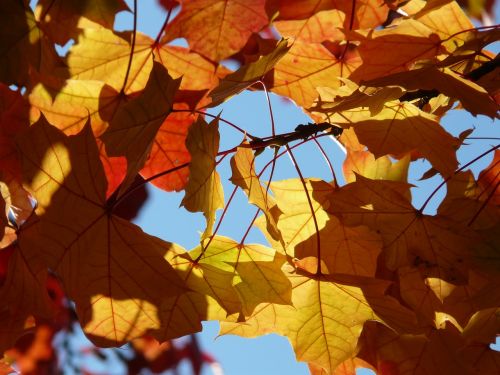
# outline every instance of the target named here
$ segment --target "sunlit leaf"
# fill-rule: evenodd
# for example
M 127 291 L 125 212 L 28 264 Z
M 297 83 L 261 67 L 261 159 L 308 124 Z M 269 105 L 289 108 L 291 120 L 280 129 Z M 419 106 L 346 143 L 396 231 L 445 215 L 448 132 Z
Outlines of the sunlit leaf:
M 458 45 L 463 43 L 469 37 L 468 33 L 463 31 L 469 31 L 474 27 L 470 19 L 465 14 L 456 1 L 448 0 L 444 1 L 440 0 L 434 0 L 429 2 L 417 1 L 426 5 L 413 17 L 417 20 L 429 28 L 443 40 L 442 45 L 450 51 L 454 50 Z
M 405 266 L 413 266 L 418 267 L 421 273 L 429 277 L 437 277 L 452 282 L 459 282 L 467 278 L 467 270 L 476 255 L 480 259 L 481 254 L 474 254 L 478 234 L 464 226 L 459 227 L 445 217 L 423 215 L 412 206 L 409 200 L 408 190 L 410 186 L 405 183 L 393 181 L 380 181 L 370 180 L 358 175 L 355 182 L 347 185 L 333 192 L 330 197 L 330 205 L 327 211 L 333 213 L 346 225 L 366 225 L 381 234 L 385 247 L 384 251 L 387 266 L 392 270 Z
M 455 152 L 459 142 L 442 128 L 437 117 L 424 112 L 414 105 L 407 102 L 400 102 L 396 100 L 385 103 L 383 110 L 376 115 L 372 117 L 369 109 L 365 107 L 344 111 L 331 117 L 333 121 L 341 124 L 345 124 L 353 127 L 361 143 L 367 146 L 369 151 L 373 153 L 376 158 L 386 155 L 393 154 L 399 155 L 416 150 L 432 164 L 442 175 L 447 176 L 454 172 L 457 167 L 457 161 Z
M 106 130 L 108 123 L 115 114 L 119 104 L 124 102 L 124 98 L 119 96 L 119 93 L 103 82 L 95 80 L 88 80 L 66 79 L 55 76 L 40 76 L 37 84 L 30 93 L 29 97 L 31 120 L 36 121 L 41 111 L 50 123 L 69 135 L 77 134 L 83 128 L 89 116 L 93 131 L 96 136 L 100 135 Z
M 216 170 L 216 165 L 215 158 L 218 152 L 219 144 L 218 119 L 216 119 L 207 124 L 200 116 L 197 121 L 191 126 L 186 141 L 186 145 L 191 155 L 191 161 L 189 171 L 189 178 L 188 183 L 185 188 L 186 193 L 181 203 L 188 211 L 195 212 L 203 212 L 206 219 L 207 226 L 202 236 L 202 240 L 211 235 L 213 226 L 215 220 L 216 210 L 224 206 L 224 199 L 223 190 L 219 175 Z
M 352 182 L 356 180 L 356 174 L 361 175 L 370 179 L 377 179 L 399 181 L 403 182 L 407 181 L 408 170 L 410 159 L 409 155 L 394 163 L 386 156 L 382 156 L 376 159 L 369 151 L 353 151 L 349 150 L 343 166 L 344 175 L 346 182 Z
M 326 41 L 334 41 L 344 39 L 344 34 L 340 29 L 343 25 L 345 15 L 342 11 L 335 9 L 331 10 L 325 10 L 317 13 L 306 19 L 295 20 L 284 20 L 274 22 L 274 25 L 280 34 L 284 37 L 291 37 L 295 39 L 310 43 L 320 43 Z
M 464 107 L 473 115 L 484 114 L 493 118 L 497 116 L 498 106 L 483 88 L 471 81 L 465 79 L 461 77 L 448 68 L 439 68 L 431 66 L 406 72 L 397 73 L 392 75 L 370 81 L 363 83 L 369 86 L 379 86 L 398 85 L 403 87 L 408 90 L 416 90 L 420 89 L 431 90 L 435 89 L 449 97 L 459 99 Z
M 285 271 L 292 284 L 292 306 L 269 304 L 258 305 L 253 314 L 243 323 L 221 323 L 221 334 L 235 334 L 245 337 L 253 337 L 275 331 L 288 337 L 294 348 L 298 360 L 310 362 L 332 373 L 338 365 L 350 358 L 356 351 L 356 344 L 365 320 L 380 320 L 378 312 L 390 319 L 399 320 L 404 327 L 413 321 L 412 315 L 389 297 L 382 295 L 388 284 L 384 281 L 363 279 L 353 286 L 323 276 L 309 277 L 296 272 L 286 266 Z M 378 309 L 384 305 L 383 311 Z
M 286 40 L 281 40 L 276 46 L 276 47 L 271 53 L 261 57 L 256 61 L 243 66 L 235 72 L 230 74 L 223 79 L 215 89 L 210 92 L 210 96 L 212 99 L 211 107 L 217 105 L 234 95 L 245 89 L 260 79 L 273 68 L 278 62 L 289 50 Z
M 274 70 L 272 92 L 289 97 L 295 101 L 299 106 L 309 107 L 318 95 L 316 87 L 321 86 L 338 87 L 340 84 L 339 77 L 348 77 L 354 70 L 360 66 L 362 62 L 356 51 L 349 50 L 344 56 L 340 55 L 335 56 L 325 47 L 321 44 L 314 44 L 306 43 L 296 40 L 288 52 L 276 65 Z
M 312 201 L 312 205 L 319 232 L 316 232 L 313 215 L 303 185 L 299 179 L 271 183 L 271 188 L 279 208 L 283 212 L 278 221 L 278 227 L 282 234 L 285 246 L 283 250 L 289 255 L 300 259 L 310 257 L 319 258 L 323 265 L 322 272 L 331 274 L 336 273 L 366 276 L 374 276 L 378 255 L 381 249 L 381 242 L 377 234 L 364 227 L 347 227 L 324 210 L 330 195 L 335 189 L 332 185 L 320 180 L 306 180 L 306 185 Z M 281 244 L 275 240 L 274 247 L 278 249 L 282 248 Z M 258 226 L 262 228 L 262 222 L 258 222 Z
M 363 63 L 358 66 L 349 78 L 357 82 L 364 80 L 372 79 L 398 72 L 409 70 L 417 60 L 426 59 L 430 59 L 439 54 L 441 50 L 441 40 L 433 31 L 425 25 L 412 19 L 408 19 L 403 21 L 395 27 L 388 28 L 381 30 L 372 30 L 354 33 L 353 37 L 360 41 L 360 45 L 357 50 Z M 392 53 L 396 51 L 399 53 Z
M 85 80 L 97 80 L 105 83 L 117 91 L 127 94 L 142 90 L 146 85 L 153 66 L 152 50 L 150 46 L 140 45 L 134 49 L 132 61 L 129 68 L 130 55 L 132 51 L 131 40 L 132 34 L 128 32 L 115 33 L 110 30 L 102 28 L 103 29 L 87 29 L 79 36 L 76 44 L 70 48 L 67 60 L 69 74 L 72 79 Z M 139 43 L 143 36 L 138 33 L 137 38 Z
M 180 88 L 182 90 L 207 90 L 215 87 L 218 83 L 218 78 L 216 74 L 216 65 L 202 56 L 186 48 L 175 46 L 165 45 L 158 48 L 155 52 L 155 60 L 163 64 L 168 70 L 170 75 L 175 79 L 182 77 Z
M 244 46 L 251 33 L 260 31 L 268 22 L 264 9 L 265 0 L 259 0 L 249 3 L 236 0 L 196 0 L 188 2 L 183 2 L 181 11 L 174 21 L 167 26 L 165 35 L 161 42 L 167 42 L 178 37 L 183 37 L 188 40 L 190 48 L 213 61 L 219 61 L 233 54 Z
M 205 250 L 200 245 L 189 253 L 193 259 L 200 256 L 198 266 L 206 272 L 205 281 L 212 286 L 214 277 L 218 278 L 217 271 L 223 271 L 232 276 L 230 283 L 234 288 L 241 302 L 245 315 L 250 315 L 258 304 L 265 302 L 287 305 L 291 303 L 291 284 L 281 271 L 281 267 L 285 261 L 284 257 L 270 248 L 256 244 L 240 244 L 229 238 L 216 235 Z M 222 304 L 226 303 L 225 299 L 220 299 Z M 230 312 L 239 311 L 234 309 Z
M 95 141 L 88 125 L 78 136 L 66 137 L 42 118 L 29 131 L 30 136 L 18 140 L 23 159 L 23 166 L 27 187 L 38 202 L 37 212 L 40 216 L 39 222 L 22 231 L 21 251 L 28 263 L 42 262 L 59 275 L 69 298 L 75 300 L 77 313 L 85 333 L 96 343 L 102 346 L 119 345 L 150 330 L 159 328 L 162 323 L 158 311 L 165 298 L 177 295 L 184 291 L 183 283 L 163 256 L 169 244 L 146 234 L 138 227 L 113 215 L 105 200 L 106 182 Z
M 258 177 L 255 172 L 255 161 L 253 151 L 247 147 L 239 147 L 236 153 L 231 160 L 232 175 L 231 182 L 244 190 L 248 197 L 249 202 L 257 206 L 265 215 L 267 222 L 267 230 L 274 239 L 279 241 L 281 237 L 277 224 L 279 217 L 282 213 L 276 204 L 274 200 L 266 188 L 262 186 Z M 248 145 L 248 143 L 244 143 L 243 146 Z
M 155 63 L 149 80 L 144 92 L 119 108 L 112 120 L 107 130 L 101 137 L 106 146 L 106 151 L 109 156 L 127 156 L 127 175 L 122 186 L 120 194 L 124 193 L 123 186 L 128 187 L 146 161 L 157 133 L 163 122 L 171 111 L 173 106 L 174 96 L 179 84 L 179 80 L 173 80 L 161 64 Z
M 186 164 L 190 162 L 191 157 L 186 147 L 185 143 L 189 128 L 196 119 L 196 116 L 187 112 L 178 112 L 169 114 L 160 127 L 154 140 L 149 157 L 144 166 L 139 173 L 145 178 L 150 178 L 164 172 L 177 168 L 171 172 L 153 179 L 151 183 L 166 191 L 179 191 L 186 185 L 189 175 L 189 169 Z M 178 104 L 174 103 L 174 108 L 188 109 L 182 103 Z

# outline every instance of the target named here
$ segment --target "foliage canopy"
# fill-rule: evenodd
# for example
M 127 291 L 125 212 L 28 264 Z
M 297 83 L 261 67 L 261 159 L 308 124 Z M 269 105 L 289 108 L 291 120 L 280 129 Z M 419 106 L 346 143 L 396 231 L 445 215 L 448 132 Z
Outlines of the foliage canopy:
M 63 296 L 75 302 L 76 315 L 87 337 L 99 347 L 115 347 L 147 335 L 162 342 L 199 331 L 203 320 L 219 320 L 222 333 L 251 337 L 274 332 L 288 337 L 299 360 L 307 362 L 314 374 L 355 374 L 355 367 L 368 367 L 385 374 L 491 374 L 500 372 L 500 355 L 489 347 L 500 329 L 499 156 L 498 145 L 486 150 L 475 159 L 494 153 L 494 161 L 476 178 L 455 156 L 470 132 L 453 137 L 439 122 L 452 107 L 496 119 L 499 110 L 498 57 L 484 49 L 499 38 L 499 27 L 475 28 L 456 2 L 448 0 L 307 0 L 285 1 L 190 0 L 161 2 L 169 14 L 155 40 L 134 30 L 119 32 L 112 29 L 117 12 L 130 10 L 122 0 L 39 0 L 32 11 L 26 0 L 0 2 L 0 239 L 0 352 L 10 349 L 21 336 L 50 325 L 60 327 Z M 198 247 L 189 251 L 143 232 L 119 211 L 147 181 L 168 192 L 184 190 L 183 208 L 202 213 L 207 221 Z M 283 133 L 257 137 L 220 117 L 204 112 L 246 89 L 264 89 L 291 99 L 315 121 Z M 231 181 L 263 215 L 252 222 L 264 233 L 270 244 L 250 244 L 220 235 L 217 230 L 232 197 L 224 194 L 218 170 L 224 158 L 230 157 Z M 343 167 L 346 184 L 304 177 L 294 159 L 295 148 L 324 136 L 335 137 L 348 152 Z M 421 207 L 413 208 L 407 176 L 410 163 L 423 157 L 433 166 L 423 178 L 439 174 L 444 179 Z M 289 153 L 297 169 L 297 179 L 264 182 L 263 174 L 275 169 L 275 159 Z M 227 150 L 219 150 L 220 126 L 231 126 L 244 134 L 244 141 Z M 437 190 L 446 189 L 446 195 L 434 216 L 424 211 Z M 256 169 L 255 160 L 266 146 L 274 149 L 274 156 L 263 170 Z M 63 57 L 54 46 L 74 42 Z M 241 65 L 236 71 L 229 70 L 223 62 L 228 59 Z M 170 43 L 177 38 L 186 38 L 189 48 Z M 17 359 L 8 350 L 3 365 Z

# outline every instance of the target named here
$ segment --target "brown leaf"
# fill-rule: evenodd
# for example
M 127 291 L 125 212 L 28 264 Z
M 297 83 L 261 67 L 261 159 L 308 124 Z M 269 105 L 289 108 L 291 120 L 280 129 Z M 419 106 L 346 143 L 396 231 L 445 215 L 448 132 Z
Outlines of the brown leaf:
M 123 0 L 100 1 L 96 0 L 86 0 L 82 1 L 78 0 L 62 1 L 42 0 L 36 6 L 35 13 L 43 29 L 49 36 L 51 40 L 60 45 L 64 45 L 72 38 L 76 38 L 82 29 L 87 28 L 97 29 L 102 27 L 112 30 L 117 12 L 130 10 Z
M 28 136 L 19 139 L 18 144 L 23 156 L 23 164 L 26 186 L 38 202 L 37 213 L 40 217 L 38 221 L 22 230 L 20 247 L 24 258 L 28 264 L 44 263 L 59 275 L 69 298 L 75 301 L 77 313 L 85 333 L 97 344 L 103 346 L 116 346 L 160 327 L 163 318 L 159 314 L 159 309 L 166 299 L 184 292 L 184 285 L 173 269 L 163 257 L 170 244 L 143 233 L 140 228 L 112 214 L 112 206 L 108 206 L 105 200 L 106 182 L 95 141 L 88 124 L 77 136 L 67 137 L 46 122 L 43 118 L 29 129 Z

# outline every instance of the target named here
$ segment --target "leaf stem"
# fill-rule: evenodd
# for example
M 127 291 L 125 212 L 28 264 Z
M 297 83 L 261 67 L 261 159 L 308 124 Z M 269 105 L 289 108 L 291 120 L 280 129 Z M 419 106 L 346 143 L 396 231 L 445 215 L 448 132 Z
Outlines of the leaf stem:
M 220 218 L 214 230 L 214 232 L 210 237 L 208 241 L 205 245 L 202 245 L 202 250 L 198 256 L 198 257 L 193 261 L 196 265 L 203 256 L 206 250 L 211 243 L 213 239 L 216 235 L 219 229 L 232 201 L 238 188 L 239 187 L 235 186 L 224 208 Z
M 171 173 L 189 166 L 191 162 L 188 162 L 158 173 L 148 178 L 141 181 L 137 184 L 132 186 L 122 195 L 114 202 L 112 206 L 116 207 L 127 197 L 136 190 L 147 183 L 152 181 L 158 178 Z
M 165 20 L 161 27 L 160 31 L 158 33 L 156 39 L 155 37 L 154 45 L 158 45 L 159 41 L 165 30 L 170 19 L 172 11 L 173 8 L 169 7 L 167 15 Z
M 315 232 L 317 241 L 317 269 L 316 274 L 317 276 L 322 275 L 321 268 L 321 247 L 320 240 L 319 227 L 310 195 L 304 178 L 296 160 L 291 149 L 289 145 L 285 145 L 287 153 L 290 155 L 293 164 L 298 174 L 304 189 L 311 212 L 315 228 Z
M 243 245 L 245 240 L 249 233 L 251 229 L 261 210 L 262 209 L 258 208 L 253 218 L 247 228 L 239 243 L 241 245 Z
M 322 146 L 316 138 L 313 139 L 313 140 L 316 144 L 324 158 L 331 172 L 335 187 L 339 187 L 338 186 L 336 175 L 334 170 L 333 165 L 327 154 Z
M 258 139 L 258 138 L 251 135 L 246 131 L 235 124 L 218 116 L 202 111 L 194 109 L 195 110 L 187 109 L 172 109 L 171 113 L 172 112 L 182 112 L 197 113 L 203 115 L 205 115 L 212 118 L 217 118 L 221 121 L 232 127 L 236 130 L 252 139 Z
M 133 0 L 133 30 L 132 37 L 131 52 L 129 57 L 128 64 L 125 76 L 123 85 L 122 86 L 121 93 L 124 94 L 126 89 L 127 83 L 131 68 L 134 52 L 136 40 L 137 26 L 137 0 Z

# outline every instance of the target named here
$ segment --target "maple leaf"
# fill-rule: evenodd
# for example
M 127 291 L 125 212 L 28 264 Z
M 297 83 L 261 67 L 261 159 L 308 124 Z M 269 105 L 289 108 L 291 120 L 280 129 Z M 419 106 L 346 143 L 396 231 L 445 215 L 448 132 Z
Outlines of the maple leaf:
M 106 182 L 95 141 L 88 125 L 78 136 L 66 137 L 42 118 L 28 130 L 29 137 L 20 138 L 18 142 L 23 160 L 23 167 L 28 189 L 38 202 L 37 213 L 40 217 L 38 222 L 22 230 L 21 252 L 29 264 L 35 261 L 44 263 L 60 276 L 67 295 L 75 301 L 77 313 L 86 334 L 101 346 L 119 345 L 161 325 L 158 309 L 165 298 L 181 293 L 185 290 L 182 282 L 162 255 L 170 245 L 144 233 L 138 227 L 113 215 L 105 200 Z M 166 289 L 156 287 L 161 280 Z
M 152 51 L 150 45 L 134 49 L 130 66 L 128 68 L 128 62 L 130 58 L 132 33 L 128 32 L 116 33 L 105 28 L 95 29 L 85 28 L 78 38 L 78 42 L 71 47 L 66 60 L 68 73 L 70 78 L 80 80 L 97 80 L 105 83 L 117 91 L 129 94 L 144 89 L 149 78 L 153 65 Z M 138 42 L 143 38 L 150 39 L 139 34 L 137 36 Z
M 442 0 L 436 0 L 428 3 L 414 15 L 414 18 L 426 26 L 439 36 L 442 41 L 442 45 L 449 51 L 452 51 L 469 38 L 469 31 L 475 27 L 460 7 L 457 2 L 450 0 L 440 1 Z M 448 22 L 445 20 L 453 20 L 453 22 Z
M 245 44 L 251 33 L 260 31 L 268 22 L 264 9 L 265 1 L 259 0 L 249 3 L 236 0 L 196 0 L 188 2 L 183 2 L 181 11 L 174 21 L 167 26 L 165 35 L 162 40 L 162 44 L 181 36 L 188 40 L 190 48 L 213 61 L 219 61 L 231 55 L 241 49 Z
M 370 30 L 353 32 L 351 37 L 356 40 L 359 40 L 360 44 L 357 50 L 363 63 L 358 65 L 349 78 L 356 82 L 372 79 L 394 73 L 409 70 L 417 60 L 432 59 L 441 52 L 441 39 L 429 28 L 425 25 L 412 19 L 408 19 L 401 22 L 395 27 L 379 30 Z M 398 50 L 397 54 L 389 53 Z
M 0 80 L 5 84 L 13 84 L 21 87 L 28 84 L 30 80 L 29 73 L 30 69 L 46 74 L 50 73 L 55 68 L 61 65 L 53 44 L 51 44 L 44 33 L 38 26 L 34 15 L 30 7 L 24 2 L 3 1 L 0 6 L 0 25 L 2 25 L 0 41 Z
M 327 204 L 330 195 L 334 190 L 333 186 L 323 181 L 309 179 L 305 181 L 312 203 L 312 211 L 303 186 L 300 180 L 288 180 L 272 183 L 271 188 L 282 214 L 279 218 L 278 227 L 283 237 L 284 245 L 268 237 L 276 249 L 282 248 L 288 255 L 306 261 L 310 257 L 320 258 L 322 272 L 331 274 L 335 273 L 365 276 L 373 276 L 375 272 L 376 259 L 381 249 L 381 242 L 378 236 L 365 227 L 347 227 L 324 210 L 323 206 Z M 257 225 L 263 229 L 262 222 L 258 220 Z M 316 220 L 318 226 L 317 229 L 314 220 Z
M 175 46 L 164 45 L 155 50 L 155 61 L 161 62 L 167 69 L 173 78 L 183 77 L 179 88 L 182 90 L 207 90 L 216 86 L 219 80 L 216 74 L 216 68 L 214 64 L 202 56 L 186 48 Z
M 345 15 L 342 11 L 335 9 L 331 10 L 325 10 L 317 13 L 306 19 L 294 20 L 283 20 L 274 22 L 274 25 L 280 34 L 284 37 L 291 37 L 295 39 L 310 43 L 321 43 L 325 41 L 334 41 L 344 39 L 344 34 L 340 29 L 344 23 Z
M 360 142 L 368 147 L 369 151 L 377 158 L 389 154 L 403 154 L 416 150 L 432 164 L 442 175 L 447 176 L 454 172 L 457 166 L 455 151 L 458 146 L 458 140 L 445 131 L 440 125 L 436 116 L 426 113 L 411 103 L 394 100 L 385 103 L 382 110 L 372 116 L 370 109 L 366 107 L 356 108 L 336 113 L 335 106 L 331 111 L 325 108 L 324 112 L 330 114 L 331 120 L 340 124 L 345 124 L 353 127 Z
M 333 375 L 356 375 L 356 369 L 359 368 L 375 370 L 369 363 L 356 357 L 352 359 L 348 359 L 342 363 L 337 367 L 333 373 Z M 325 375 L 328 373 L 322 368 L 312 363 L 308 363 L 308 365 L 311 375 Z
M 5 1 L 0 4 L 0 293 L 0 347 L 9 349 L 20 335 L 30 333 L 8 350 L 1 365 L 13 363 L 23 373 L 44 373 L 57 357 L 49 342 L 73 320 L 65 299 L 75 301 L 76 314 L 86 334 L 99 346 L 117 346 L 141 336 L 134 349 L 138 359 L 145 356 L 148 348 L 157 348 L 155 360 L 145 362 L 153 370 L 156 359 L 167 361 L 169 343 L 155 343 L 200 331 L 204 320 L 222 321 L 222 332 L 249 337 L 273 332 L 288 337 L 300 361 L 307 361 L 312 374 L 354 375 L 360 365 L 382 373 L 499 373 L 499 354 L 489 347 L 499 328 L 500 287 L 498 150 L 491 164 L 477 176 L 464 168 L 496 151 L 496 145 L 458 169 L 457 148 L 477 142 L 469 129 L 454 138 L 439 124 L 442 117 L 460 100 L 459 107 L 474 115 L 498 116 L 498 56 L 484 49 L 498 39 L 498 27 L 475 28 L 454 0 L 336 0 L 256 1 L 224 0 L 160 1 L 168 16 L 156 37 L 145 36 L 136 30 L 141 13 L 134 7 L 133 31 L 117 32 L 113 26 L 120 12 L 129 9 L 123 0 L 41 1 L 34 3 Z M 309 170 L 297 171 L 300 178 L 262 184 L 255 170 L 255 142 L 232 145 L 219 155 L 219 115 L 208 125 L 202 112 L 257 84 L 295 101 L 317 124 L 323 122 L 341 127 L 343 133 L 336 137 L 348 153 L 342 167 L 347 185 L 310 178 Z M 207 224 L 198 247 L 190 251 L 147 234 L 123 218 L 136 192 L 144 190 L 148 181 L 166 191 L 186 189 L 182 203 L 189 212 L 203 212 Z M 272 247 L 240 242 L 213 233 L 216 211 L 225 205 L 218 167 L 231 153 L 231 182 L 247 194 L 249 202 L 265 213 L 255 221 Z M 422 177 L 428 184 L 437 172 L 445 179 L 418 210 L 414 208 L 407 178 L 412 160 L 425 157 L 432 166 Z M 304 125 L 289 133 L 277 135 L 273 134 L 263 141 L 298 140 Z M 435 215 L 428 215 L 432 199 L 446 184 L 446 194 Z M 333 171 L 328 150 L 314 138 L 328 134 L 316 134 L 300 143 L 315 142 Z M 49 272 L 60 280 L 64 291 L 51 287 Z M 180 47 L 168 42 L 184 37 L 190 47 Z M 192 348 L 174 352 L 176 364 Z M 56 53 L 56 45 L 70 42 L 67 52 Z M 227 63 L 242 64 L 233 73 Z
M 124 98 L 120 97 L 119 93 L 102 81 L 93 80 L 67 79 L 56 76 L 37 76 L 37 83 L 30 92 L 28 99 L 31 106 L 30 111 L 31 119 L 34 123 L 42 113 L 47 120 L 68 135 L 78 134 L 90 118 L 91 123 L 94 134 L 100 135 L 108 128 L 108 123 L 113 117 Z
M 358 175 L 355 182 L 347 185 L 333 192 L 330 197 L 330 205 L 327 211 L 337 216 L 345 225 L 366 225 L 381 234 L 385 247 L 384 251 L 387 266 L 393 270 L 400 267 L 413 265 L 419 268 L 424 275 L 437 277 L 454 283 L 466 280 L 467 276 L 466 269 L 475 256 L 481 258 L 479 254 L 474 254 L 478 238 L 478 234 L 464 226 L 458 227 L 445 217 L 425 215 L 413 208 L 409 200 L 408 190 L 410 186 L 405 183 L 393 181 L 380 181 L 370 180 Z
M 498 108 L 497 104 L 492 100 L 485 89 L 471 81 L 465 79 L 461 77 L 448 68 L 438 68 L 435 66 L 430 66 L 416 69 L 407 72 L 403 72 L 380 78 L 363 83 L 368 86 L 379 86 L 398 85 L 403 87 L 407 90 L 415 90 L 419 89 L 430 90 L 437 90 L 449 97 L 459 99 L 464 107 L 471 113 L 475 115 L 480 114 L 484 114 L 493 118 L 497 116 Z
M 178 112 L 176 113 L 170 113 L 159 128 L 153 143 L 149 157 L 140 173 L 145 179 L 157 176 L 163 172 L 173 170 L 172 172 L 159 177 L 152 180 L 151 183 L 160 188 L 167 191 L 179 191 L 186 185 L 189 175 L 189 170 L 186 165 L 192 160 L 185 143 L 189 128 L 195 120 L 196 116 L 187 112 Z M 185 103 L 174 103 L 174 109 L 187 109 Z
M 324 17 L 319 13 L 333 9 L 338 10 L 344 14 L 343 22 L 337 26 L 346 29 L 361 29 L 375 27 L 381 25 L 386 19 L 389 8 L 385 2 L 378 0 L 362 0 L 358 1 L 353 5 L 352 1 L 338 0 L 303 0 L 293 2 L 283 1 L 279 1 L 276 8 L 278 20 L 302 20 L 309 19 L 308 21 L 314 20 L 316 16 Z
M 52 319 L 54 310 L 46 288 L 47 271 L 42 264 L 28 264 L 21 251 L 18 245 L 14 244 L 6 248 L 0 250 L 3 257 L 6 253 L 8 257 L 7 261 L 6 278 L 0 285 L 0 297 L 3 302 L 3 306 L 0 310 L 3 324 L 0 330 L 0 351 L 2 352 L 11 347 L 20 336 L 34 323 L 34 319 L 42 321 Z
M 276 65 L 274 69 L 272 92 L 292 98 L 298 105 L 308 108 L 318 96 L 316 87 L 320 86 L 339 87 L 341 82 L 337 77 L 348 77 L 354 70 L 360 66 L 362 62 L 358 55 L 356 50 L 350 51 L 343 56 L 335 56 L 325 47 L 321 44 L 317 43 L 313 44 L 296 40 L 288 52 Z
M 343 171 L 346 182 L 354 182 L 357 174 L 367 178 L 374 180 L 380 179 L 385 180 L 401 181 L 403 182 L 407 180 L 408 170 L 410 159 L 409 155 L 404 157 L 396 163 L 392 163 L 389 157 L 383 156 L 375 159 L 374 155 L 367 151 L 356 151 L 348 150 L 346 159 L 343 165 Z
M 120 107 L 110 123 L 109 127 L 101 137 L 106 146 L 106 151 L 109 156 L 127 156 L 127 174 L 122 185 L 120 195 L 132 183 L 135 176 L 144 165 L 148 157 L 154 139 L 163 122 L 171 111 L 173 106 L 174 95 L 179 86 L 179 80 L 173 80 L 161 64 L 155 63 L 148 83 L 142 94 Z
M 37 3 L 35 14 L 43 29 L 54 42 L 60 45 L 65 45 L 69 40 L 78 36 L 82 29 L 101 28 L 106 28 L 111 29 L 114 23 L 116 13 L 122 11 L 129 10 L 125 2 L 121 0 L 115 0 L 103 2 L 96 0 L 88 0 L 82 1 L 78 0 L 64 1 L 41 0 Z
M 244 323 L 221 322 L 221 334 L 235 334 L 245 337 L 252 337 L 274 331 L 289 338 L 295 350 L 298 360 L 310 362 L 325 369 L 330 373 L 345 360 L 352 357 L 356 350 L 356 343 L 366 320 L 380 319 L 374 311 L 380 311 L 386 318 L 399 320 L 403 326 L 410 326 L 414 319 L 410 312 L 399 306 L 392 298 L 382 295 L 388 283 L 380 280 L 358 279 L 355 285 L 347 285 L 324 276 L 311 277 L 295 272 L 289 266 L 285 266 L 284 271 L 292 283 L 292 306 L 269 304 L 258 305 L 251 316 L 247 317 Z
M 265 215 L 267 222 L 267 230 L 273 239 L 278 240 L 282 239 L 277 224 L 279 217 L 282 213 L 274 201 L 274 199 L 268 194 L 268 190 L 262 186 L 258 177 L 255 172 L 255 161 L 253 151 L 246 147 L 238 147 L 237 151 L 231 160 L 232 175 L 231 182 L 243 189 L 248 196 L 249 202 L 257 206 Z M 244 143 L 243 146 L 248 145 L 248 143 Z
M 418 374 L 451 373 L 458 372 L 464 374 L 470 374 L 477 373 L 478 369 L 482 367 L 488 372 L 495 369 L 495 365 L 488 361 L 483 365 L 470 359 L 475 357 L 476 361 L 480 355 L 470 356 L 464 356 L 464 352 L 467 352 L 469 348 L 464 348 L 465 341 L 460 332 L 452 323 L 448 322 L 440 329 L 434 330 L 428 335 L 398 335 L 379 324 L 371 324 L 365 328 L 364 337 L 361 343 L 363 347 L 360 356 L 368 361 L 379 371 L 390 371 L 398 373 L 414 373 Z M 487 352 L 494 350 L 484 348 L 482 355 L 486 356 Z
M 194 259 L 201 257 L 198 264 L 206 273 L 206 281 L 209 285 L 218 279 L 217 273 L 224 270 L 230 277 L 230 283 L 234 288 L 237 294 L 239 303 L 235 307 L 242 305 L 243 311 L 246 315 L 250 315 L 258 304 L 265 302 L 285 305 L 290 304 L 291 285 L 288 279 L 282 274 L 281 267 L 286 259 L 271 248 L 256 244 L 239 244 L 232 239 L 220 236 L 215 236 L 206 248 L 199 246 L 189 253 L 190 257 Z M 230 313 L 239 311 L 239 307 L 237 310 L 226 310 Z M 227 302 L 222 298 L 222 304 Z
M 215 158 L 218 152 L 219 144 L 218 119 L 214 119 L 211 123 L 207 124 L 200 116 L 197 121 L 191 126 L 186 141 L 186 145 L 191 155 L 191 161 L 189 171 L 189 181 L 185 188 L 186 193 L 181 203 L 188 211 L 195 212 L 203 212 L 206 219 L 206 228 L 202 236 L 202 240 L 211 235 L 214 222 L 216 210 L 224 207 L 224 201 L 223 190 L 219 175 L 216 170 L 216 165 Z
M 176 271 L 184 282 L 188 289 L 186 292 L 166 300 L 161 309 L 161 316 L 165 318 L 165 322 L 161 327 L 164 337 L 174 338 L 202 330 L 201 320 L 237 320 L 237 313 L 242 309 L 240 300 L 232 284 L 234 273 L 213 266 L 208 262 L 200 259 L 196 262 L 197 257 L 192 258 L 190 254 L 178 245 L 171 247 L 166 254 L 166 258 Z
M 210 92 L 210 96 L 212 99 L 210 106 L 215 106 L 220 104 L 224 101 L 247 88 L 266 75 L 290 49 L 287 45 L 287 41 L 282 39 L 277 44 L 271 53 L 261 57 L 256 61 L 243 66 L 235 72 L 228 75 L 223 79 L 215 89 Z

